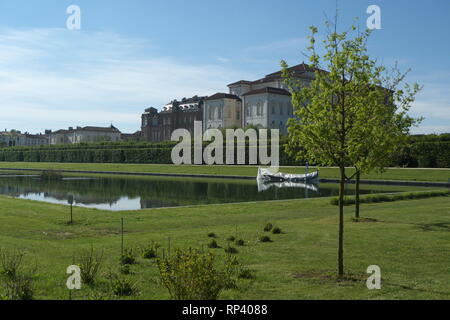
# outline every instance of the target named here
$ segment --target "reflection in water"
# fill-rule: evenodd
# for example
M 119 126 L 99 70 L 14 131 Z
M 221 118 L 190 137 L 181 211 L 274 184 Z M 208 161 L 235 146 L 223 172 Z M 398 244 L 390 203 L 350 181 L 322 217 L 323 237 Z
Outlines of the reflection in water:
M 274 184 L 261 186 L 256 181 L 249 181 L 177 178 L 164 178 L 160 177 L 136 178 L 67 178 L 57 181 L 43 181 L 36 177 L 31 176 L 9 177 L 0 175 L 0 194 L 26 199 L 37 200 L 62 204 L 67 204 L 68 196 L 72 195 L 74 199 L 74 205 L 92 208 L 111 210 L 136 210 L 146 208 L 152 208 L 188 205 L 239 202 L 333 196 L 338 195 L 338 184 L 321 184 L 320 189 L 315 184 L 301 184 L 289 185 L 285 183 Z M 378 186 L 370 192 L 378 192 L 384 188 Z

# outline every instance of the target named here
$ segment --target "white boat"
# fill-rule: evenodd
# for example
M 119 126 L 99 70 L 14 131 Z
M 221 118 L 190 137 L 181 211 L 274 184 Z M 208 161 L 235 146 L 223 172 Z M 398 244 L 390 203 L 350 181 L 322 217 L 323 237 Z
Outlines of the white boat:
M 263 168 L 258 168 L 257 180 L 275 182 L 288 182 L 299 183 L 317 180 L 319 177 L 319 171 L 303 174 L 290 174 L 278 172 L 274 173 L 269 169 Z

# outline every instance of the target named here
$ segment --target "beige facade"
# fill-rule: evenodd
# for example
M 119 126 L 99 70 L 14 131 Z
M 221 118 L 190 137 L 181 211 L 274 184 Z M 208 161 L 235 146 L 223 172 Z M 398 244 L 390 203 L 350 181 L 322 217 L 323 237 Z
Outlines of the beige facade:
M 235 95 L 220 93 L 216 93 L 216 94 L 205 99 L 203 114 L 203 127 L 204 131 L 208 129 L 237 128 L 241 127 L 242 117 L 242 102 L 240 98 Z
M 60 130 L 53 132 L 49 132 L 49 144 L 55 145 L 56 144 L 73 144 L 85 142 L 97 142 L 106 141 L 115 142 L 120 141 L 121 137 L 121 133 L 118 129 L 111 125 L 110 127 L 79 127 L 75 128 L 75 129 L 71 127 L 67 130 Z

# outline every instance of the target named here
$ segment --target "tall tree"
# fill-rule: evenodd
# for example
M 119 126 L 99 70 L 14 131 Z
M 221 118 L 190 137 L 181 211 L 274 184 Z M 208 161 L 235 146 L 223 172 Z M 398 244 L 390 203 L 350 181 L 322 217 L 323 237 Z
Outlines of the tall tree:
M 400 137 L 401 128 L 406 127 L 415 121 L 407 115 L 410 99 L 408 93 L 413 94 L 417 86 L 407 92 L 399 90 L 394 92 L 382 87 L 387 78 L 384 66 L 378 66 L 375 60 L 371 59 L 367 52 L 367 40 L 371 34 L 370 30 L 354 35 L 356 27 L 352 26 L 351 31 L 339 33 L 335 30 L 327 35 L 323 43 L 324 56 L 319 56 L 316 46 L 317 27 L 312 26 L 311 31 L 309 53 L 310 66 L 316 76 L 308 85 L 294 77 L 285 61 L 281 62 L 285 82 L 291 91 L 295 117 L 289 120 L 289 140 L 286 150 L 298 159 L 306 159 L 317 164 L 338 166 L 340 175 L 339 199 L 338 262 L 338 277 L 344 277 L 344 189 L 347 178 L 346 166 L 357 167 L 359 171 L 375 166 L 383 151 L 391 152 Z M 381 143 L 375 148 L 371 148 L 373 143 Z M 397 101 L 404 101 L 404 104 L 396 104 Z

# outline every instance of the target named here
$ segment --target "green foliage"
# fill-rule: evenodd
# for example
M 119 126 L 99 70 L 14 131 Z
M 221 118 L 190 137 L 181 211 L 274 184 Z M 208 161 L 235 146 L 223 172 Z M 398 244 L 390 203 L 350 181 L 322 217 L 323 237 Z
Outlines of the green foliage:
M 281 234 L 282 232 L 281 228 L 277 227 L 276 227 L 272 229 L 272 233 L 275 234 Z
M 270 232 L 272 230 L 273 226 L 273 224 L 271 223 L 267 223 L 264 227 L 264 232 Z
M 229 244 L 224 248 L 226 249 L 224 249 L 226 253 L 231 254 L 237 254 L 238 252 L 238 250 L 230 245 Z
M 1 248 L 0 249 L 0 273 L 9 279 L 13 279 L 17 276 L 21 269 L 24 255 L 24 252 L 20 251 L 13 251 Z
M 211 239 L 207 246 L 209 247 L 207 248 L 217 248 L 219 247 L 217 241 L 213 239 Z
M 142 246 L 138 248 L 139 253 L 142 258 L 146 259 L 150 259 L 157 258 L 158 254 L 158 250 L 160 247 L 161 246 L 157 243 L 152 241 L 149 245 L 146 246 Z
M 245 241 L 243 239 L 239 239 L 235 241 L 235 244 L 238 246 L 243 246 L 245 245 Z
M 233 278 L 234 270 L 230 263 L 225 262 L 225 265 L 221 267 L 216 266 L 214 253 L 208 252 L 204 252 L 191 248 L 186 250 L 178 249 L 171 255 L 158 260 L 158 266 L 162 283 L 168 289 L 171 299 L 176 300 L 216 300 L 224 289 L 233 286 Z
M 76 259 L 79 266 L 80 267 L 82 283 L 91 286 L 93 286 L 100 271 L 103 261 L 103 252 L 98 253 L 94 251 L 93 246 L 91 246 L 91 249 L 82 251 Z
M 264 243 L 267 242 L 272 242 L 271 238 L 268 236 L 262 235 L 264 236 L 260 236 L 259 239 L 259 241 Z
M 131 247 L 130 249 L 125 248 L 123 253 L 120 259 L 120 263 L 123 265 L 131 265 L 136 263 L 136 259 L 134 251 Z
M 6 298 L 9 300 L 33 300 L 34 294 L 33 280 L 33 275 L 29 274 L 18 274 L 13 278 L 8 278 L 4 281 L 4 285 L 6 293 Z
M 117 296 L 130 296 L 137 295 L 138 291 L 136 283 L 128 277 L 126 277 L 119 275 L 115 274 L 111 274 L 109 275 L 110 285 L 110 289 L 113 294 Z
M 395 201 L 402 200 L 420 199 L 433 197 L 448 196 L 450 195 L 450 191 L 441 191 L 437 190 L 435 191 L 430 191 L 408 192 L 391 194 L 387 194 L 365 195 L 360 197 L 360 203 L 374 203 Z M 355 205 L 355 199 L 352 195 L 344 199 L 344 206 Z M 340 199 L 336 198 L 332 198 L 329 203 L 333 205 L 338 205 Z
M 214 232 L 210 232 L 209 234 L 208 232 L 208 237 L 212 238 L 216 238 L 216 234 Z
M 233 236 L 231 236 L 226 239 L 226 240 L 231 242 L 235 241 L 235 237 Z

